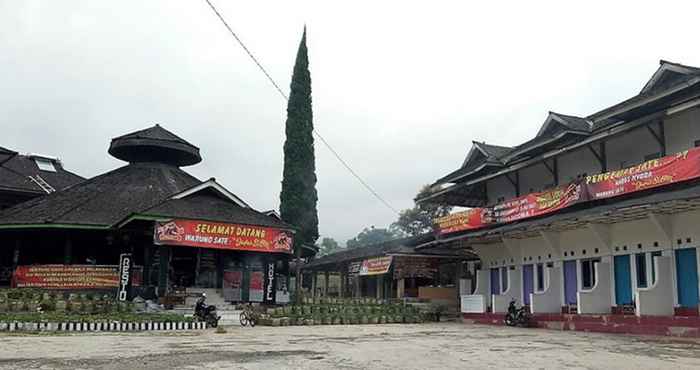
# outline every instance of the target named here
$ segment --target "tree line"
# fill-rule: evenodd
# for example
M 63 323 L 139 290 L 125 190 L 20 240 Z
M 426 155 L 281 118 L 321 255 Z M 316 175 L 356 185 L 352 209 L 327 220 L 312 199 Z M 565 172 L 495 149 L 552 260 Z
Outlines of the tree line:
M 401 211 L 397 220 L 385 228 L 377 228 L 373 226 L 366 227 L 356 236 L 346 241 L 345 247 L 341 246 L 335 239 L 328 237 L 322 238 L 318 246 L 319 250 L 318 256 L 322 256 L 334 253 L 346 249 L 350 249 L 383 242 L 402 237 L 415 236 L 433 231 L 433 219 L 444 216 L 450 213 L 452 207 L 433 204 L 421 203 L 415 204 L 413 208 L 407 209 Z M 417 194 L 416 198 L 420 198 L 429 193 L 430 186 L 425 184 Z

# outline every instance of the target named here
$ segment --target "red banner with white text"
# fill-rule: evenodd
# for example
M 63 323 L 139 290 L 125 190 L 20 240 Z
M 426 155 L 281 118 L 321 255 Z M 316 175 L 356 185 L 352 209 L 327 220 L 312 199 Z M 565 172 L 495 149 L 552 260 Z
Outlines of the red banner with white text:
M 160 245 L 174 245 L 218 249 L 239 250 L 274 253 L 292 253 L 293 234 L 289 231 L 267 227 L 219 223 L 195 220 L 173 220 L 165 222 L 156 222 L 154 237 L 154 243 Z
M 443 235 L 461 231 L 478 229 L 493 225 L 503 224 L 548 214 L 583 202 L 610 198 L 667 185 L 700 178 L 700 148 L 695 148 L 683 152 L 647 161 L 638 165 L 614 171 L 588 176 L 584 179 L 578 180 L 568 184 L 544 191 L 525 195 L 490 207 L 476 208 L 454 213 L 434 220 L 437 234 Z

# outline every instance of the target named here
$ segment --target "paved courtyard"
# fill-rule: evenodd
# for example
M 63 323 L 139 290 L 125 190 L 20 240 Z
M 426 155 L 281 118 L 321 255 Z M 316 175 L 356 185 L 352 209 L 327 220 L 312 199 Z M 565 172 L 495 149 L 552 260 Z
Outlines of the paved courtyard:
M 441 324 L 290 327 L 229 328 L 227 334 L 217 334 L 212 331 L 195 334 L 150 334 L 34 335 L 0 335 L 0 368 L 7 369 L 194 369 L 198 368 L 263 369 L 480 369 L 524 368 L 545 369 L 566 368 L 581 369 L 700 369 L 700 341 L 653 337 L 638 337 L 512 328 L 441 323 Z

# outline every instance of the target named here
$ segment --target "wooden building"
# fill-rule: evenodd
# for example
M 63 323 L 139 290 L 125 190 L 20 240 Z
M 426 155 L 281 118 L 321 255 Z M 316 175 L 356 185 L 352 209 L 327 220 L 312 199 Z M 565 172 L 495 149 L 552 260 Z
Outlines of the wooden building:
M 213 179 L 201 181 L 180 168 L 199 163 L 201 159 L 198 148 L 160 126 L 155 126 L 112 139 L 109 149 L 111 155 L 129 164 L 71 186 L 11 207 L 0 212 L 0 251 L 13 257 L 9 259 L 0 259 L 4 267 L 14 270 L 19 266 L 46 265 L 50 264 L 116 266 L 122 253 L 131 253 L 140 275 L 140 286 L 134 293 L 146 297 L 163 296 L 177 290 L 204 288 L 223 294 L 229 301 L 275 302 L 288 300 L 288 267 L 295 228 L 275 217 L 274 212 L 261 213 Z
M 420 236 L 398 239 L 362 247 L 345 250 L 315 259 L 303 266 L 303 273 L 311 276 L 311 291 L 313 295 L 345 297 L 370 297 L 380 299 L 399 299 L 406 298 L 421 299 L 458 300 L 460 283 L 471 286 L 473 267 L 476 256 L 469 251 L 461 249 L 435 248 L 425 252 L 416 251 L 415 246 L 435 240 L 431 233 Z M 333 286 L 330 282 L 331 275 L 339 276 L 339 286 Z M 323 281 L 319 284 L 319 275 Z

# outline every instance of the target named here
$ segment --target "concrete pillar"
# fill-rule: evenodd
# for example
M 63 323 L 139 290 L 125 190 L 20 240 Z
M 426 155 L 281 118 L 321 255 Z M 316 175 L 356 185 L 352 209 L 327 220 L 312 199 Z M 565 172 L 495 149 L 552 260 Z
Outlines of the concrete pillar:
M 379 299 L 383 299 L 384 285 L 384 275 L 377 275 L 376 278 L 376 298 Z
M 323 296 L 326 297 L 327 297 L 329 293 L 329 289 L 330 275 L 329 271 L 325 271 L 324 274 L 324 283 Z
M 405 291 L 405 279 L 402 278 L 397 281 L 397 293 L 396 298 L 400 299 L 404 297 Z

